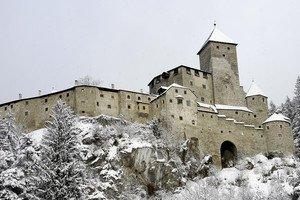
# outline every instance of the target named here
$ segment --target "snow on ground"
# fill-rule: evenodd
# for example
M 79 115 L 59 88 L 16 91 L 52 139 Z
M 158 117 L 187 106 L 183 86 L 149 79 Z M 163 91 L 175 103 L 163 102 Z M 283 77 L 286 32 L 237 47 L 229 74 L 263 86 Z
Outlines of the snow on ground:
M 156 197 L 163 199 L 221 199 L 291 199 L 292 196 L 300 192 L 300 162 L 293 157 L 279 158 L 268 159 L 263 155 L 257 155 L 251 158 L 247 158 L 240 160 L 236 166 L 231 168 L 226 168 L 212 175 L 202 179 L 199 178 L 191 179 L 184 177 L 179 178 L 184 179 L 182 188 L 173 188 L 174 191 L 167 192 L 162 189 L 156 193 Z M 157 141 L 148 125 L 143 125 L 121 121 L 119 119 L 102 116 L 102 118 L 81 118 L 77 121 L 76 126 L 79 130 L 79 138 L 82 142 L 80 146 L 82 157 L 88 166 L 95 166 L 95 173 L 89 176 L 91 192 L 89 196 L 92 199 L 105 199 L 121 193 L 123 189 L 120 185 L 133 183 L 123 183 L 124 179 L 124 166 L 119 162 L 121 153 L 134 155 L 134 166 L 143 166 L 143 162 L 147 166 L 151 156 L 151 151 L 157 148 Z M 40 144 L 46 129 L 39 129 L 28 134 L 36 145 Z M 176 173 L 180 168 L 184 168 L 184 164 L 175 168 L 171 168 L 171 173 Z M 136 190 L 141 190 L 140 185 L 138 188 L 131 191 L 137 199 L 146 199 L 135 196 Z M 157 162 L 163 163 L 168 161 L 163 157 L 159 159 L 157 155 Z M 203 161 L 207 160 L 210 156 L 203 158 Z M 111 125 L 110 120 L 114 122 Z

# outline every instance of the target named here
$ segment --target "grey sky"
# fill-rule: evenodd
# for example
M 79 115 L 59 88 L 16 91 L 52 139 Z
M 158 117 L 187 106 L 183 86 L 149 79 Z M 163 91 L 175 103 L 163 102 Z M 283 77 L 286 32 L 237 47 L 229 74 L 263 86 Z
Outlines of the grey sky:
M 152 77 L 168 69 L 183 64 L 199 69 L 199 62 L 196 54 L 203 43 L 213 28 L 213 21 L 217 20 L 218 28 L 238 43 L 238 56 L 241 82 L 247 92 L 252 78 L 256 81 L 269 97 L 278 104 L 285 99 L 286 95 L 292 95 L 295 81 L 300 72 L 299 60 L 300 56 L 300 28 L 299 24 L 300 14 L 300 1 L 275 1 L 233 1 L 229 0 L 217 1 L 188 1 L 166 0 L 162 1 L 148 0 L 105 0 L 50 0 L 46 1 L 36 0 L 0 0 L 0 70 L 1 74 L 0 85 L 0 102 L 16 99 L 21 91 L 25 97 L 36 95 L 39 88 L 48 93 L 53 85 L 59 90 L 73 85 L 74 79 L 88 74 L 102 81 L 104 86 L 108 86 L 114 82 L 118 88 L 136 90 L 143 89 L 148 91 L 147 85 Z

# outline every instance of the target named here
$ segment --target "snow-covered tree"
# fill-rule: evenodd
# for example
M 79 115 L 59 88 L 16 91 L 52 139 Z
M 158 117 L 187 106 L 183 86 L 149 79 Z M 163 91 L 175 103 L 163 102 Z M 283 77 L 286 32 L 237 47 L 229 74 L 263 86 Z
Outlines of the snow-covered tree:
M 294 137 L 295 141 L 295 145 L 299 153 L 300 149 L 300 76 L 299 76 L 296 82 L 295 86 L 295 90 L 294 94 L 295 94 L 293 101 L 294 105 L 294 112 L 293 129 Z
M 81 187 L 82 181 L 83 180 L 81 171 L 78 167 L 82 166 L 79 160 L 79 152 L 77 148 L 78 141 L 77 138 L 78 131 L 74 126 L 76 118 L 70 108 L 65 105 L 66 104 L 59 100 L 53 108 L 51 116 L 53 120 L 47 123 L 47 131 L 43 137 L 42 140 L 41 160 L 38 165 L 39 168 L 38 175 L 35 179 L 36 184 L 35 195 L 43 199 L 82 199 Z
M 282 104 L 281 109 L 282 114 L 289 118 L 290 119 L 292 124 L 293 124 L 294 116 L 295 112 L 294 111 L 294 105 L 292 101 L 288 96 L 284 104 Z
M 271 101 L 270 100 L 269 107 L 269 116 L 270 116 L 276 112 L 277 108 L 275 104 Z
M 21 131 L 21 128 L 15 124 L 15 119 L 13 114 L 10 110 L 7 115 L 4 118 L 0 119 L 0 147 L 1 155 L 5 155 L 5 159 L 1 159 L 0 174 L 3 169 L 5 169 L 5 167 L 2 168 L 1 166 L 6 165 L 6 168 L 7 168 L 14 164 L 14 163 L 17 159 L 18 153 L 19 155 L 20 145 L 20 141 L 23 135 Z
M 88 75 L 85 76 L 78 79 L 78 84 L 81 85 L 88 85 L 95 86 L 99 86 L 101 85 L 101 81 L 99 80 L 97 80 L 92 77 Z

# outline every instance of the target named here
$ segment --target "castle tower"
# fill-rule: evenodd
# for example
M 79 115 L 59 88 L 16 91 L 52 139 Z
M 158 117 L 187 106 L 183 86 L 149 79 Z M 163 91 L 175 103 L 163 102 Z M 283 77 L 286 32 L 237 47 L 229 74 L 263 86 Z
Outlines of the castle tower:
M 254 121 L 256 122 L 255 125 L 257 126 L 261 126 L 262 123 L 267 119 L 268 115 L 268 98 L 265 94 L 260 88 L 253 80 L 252 83 L 247 93 L 246 98 L 246 103 L 248 108 L 254 112 Z
M 294 152 L 294 148 L 293 143 L 293 139 L 291 127 L 289 118 L 286 117 L 281 114 L 274 113 L 273 115 L 268 118 L 264 123 L 263 121 L 263 126 L 265 130 L 265 134 L 266 138 L 267 146 L 268 153 L 272 155 L 280 155 L 284 154 L 286 155 L 293 154 Z
M 212 73 L 213 80 L 214 100 L 216 104 L 236 105 L 245 106 L 245 94 L 240 86 L 239 76 L 236 47 L 237 43 L 235 42 L 219 30 L 215 25 L 213 30 L 208 38 L 198 53 L 200 61 L 200 69 Z

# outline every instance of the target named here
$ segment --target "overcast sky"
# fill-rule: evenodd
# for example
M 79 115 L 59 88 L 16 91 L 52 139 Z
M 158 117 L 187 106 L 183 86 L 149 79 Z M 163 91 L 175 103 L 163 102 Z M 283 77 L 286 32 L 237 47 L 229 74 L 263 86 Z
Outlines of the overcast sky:
M 199 62 L 196 54 L 203 43 L 207 38 L 213 27 L 213 21 L 216 20 L 218 28 L 231 38 L 238 43 L 238 57 L 241 83 L 247 91 L 253 78 L 276 104 L 283 102 L 287 95 L 292 96 L 296 79 L 300 72 L 300 23 L 300 1 L 293 0 L 277 1 L 272 0 L 266 1 L 237 1 L 225 0 L 221 1 L 181 0 L 118 0 L 50 0 L 46 1 L 36 0 L 0 0 L 0 69 L 1 74 L 0 83 L 0 102 L 6 102 L 17 98 L 20 92 L 25 97 L 36 95 L 39 88 L 45 93 L 51 91 L 51 86 L 55 86 L 57 90 L 64 89 L 73 85 L 76 78 L 88 75 L 101 80 L 104 87 L 114 83 L 117 88 L 148 91 L 147 84 L 153 77 L 164 71 L 182 64 L 199 69 Z

